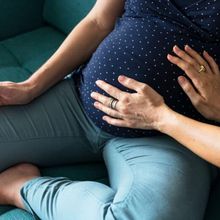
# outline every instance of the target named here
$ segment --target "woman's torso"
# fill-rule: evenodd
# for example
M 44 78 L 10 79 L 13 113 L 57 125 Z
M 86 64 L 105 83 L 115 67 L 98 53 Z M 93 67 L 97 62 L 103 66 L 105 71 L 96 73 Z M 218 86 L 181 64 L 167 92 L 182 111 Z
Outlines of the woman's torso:
M 122 17 L 117 21 L 114 29 L 103 41 L 96 50 L 87 64 L 79 70 L 76 76 L 80 97 L 88 115 L 97 126 L 107 132 L 117 136 L 130 137 L 149 136 L 156 132 L 142 130 L 113 127 L 102 120 L 103 113 L 95 109 L 93 105 L 94 101 L 90 96 L 91 91 L 97 91 L 103 93 L 95 84 L 96 80 L 101 79 L 125 91 L 129 91 L 121 86 L 117 81 L 117 77 L 122 74 L 126 75 L 150 85 L 164 97 L 167 104 L 176 111 L 193 118 L 202 121 L 206 120 L 197 112 L 181 89 L 177 82 L 177 76 L 184 74 L 179 68 L 171 64 L 166 58 L 168 53 L 171 53 L 173 46 L 176 44 L 182 47 L 187 43 L 200 52 L 205 49 L 220 62 L 219 41 L 220 35 L 219 31 L 220 25 L 220 19 L 219 15 L 220 7 L 220 1 L 212 0 L 189 0 L 187 5 L 183 5 L 183 1 L 178 0 L 174 1 L 166 0 L 127 0 L 125 3 L 125 11 Z

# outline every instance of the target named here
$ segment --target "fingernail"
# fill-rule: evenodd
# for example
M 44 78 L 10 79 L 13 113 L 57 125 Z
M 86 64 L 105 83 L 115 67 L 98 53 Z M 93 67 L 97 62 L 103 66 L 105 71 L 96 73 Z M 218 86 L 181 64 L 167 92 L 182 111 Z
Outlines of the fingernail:
M 192 48 L 188 45 L 185 45 L 185 49 L 190 49 Z
M 101 84 L 101 80 L 97 80 L 96 83 L 97 85 Z
M 94 97 L 94 93 L 95 94 L 93 91 L 90 95 L 92 97 Z
M 178 51 L 179 50 L 181 49 L 176 45 L 175 44 L 174 49 Z
M 207 51 L 205 50 L 202 52 L 207 55 L 209 55 Z
M 173 56 L 169 54 L 167 56 L 168 59 L 172 59 Z
M 118 78 L 119 81 L 123 81 L 127 78 L 123 75 L 120 75 Z
M 94 106 L 97 107 L 98 106 L 98 102 L 94 102 Z
M 186 82 L 185 78 L 180 76 L 179 78 L 178 76 L 178 81 L 180 84 L 184 84 Z

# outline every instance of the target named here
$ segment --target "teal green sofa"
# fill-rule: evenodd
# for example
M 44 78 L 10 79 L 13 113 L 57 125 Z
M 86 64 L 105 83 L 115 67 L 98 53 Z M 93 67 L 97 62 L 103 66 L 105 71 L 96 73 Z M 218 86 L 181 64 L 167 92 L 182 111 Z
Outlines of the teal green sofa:
M 10 81 L 19 82 L 25 80 L 52 55 L 75 25 L 85 16 L 96 0 L 0 0 L 0 81 Z M 66 176 L 74 180 L 92 180 L 102 182 L 108 184 L 107 173 L 103 162 L 90 163 L 76 164 L 62 166 L 42 168 L 41 169 L 43 175 L 58 176 Z M 220 179 L 217 179 L 211 190 L 210 196 L 210 200 L 208 204 L 205 220 L 220 220 L 220 213 L 218 213 L 218 206 L 220 206 Z M 5 206 L 0 206 L 0 220 L 33 220 L 30 214 L 22 210 L 13 207 Z

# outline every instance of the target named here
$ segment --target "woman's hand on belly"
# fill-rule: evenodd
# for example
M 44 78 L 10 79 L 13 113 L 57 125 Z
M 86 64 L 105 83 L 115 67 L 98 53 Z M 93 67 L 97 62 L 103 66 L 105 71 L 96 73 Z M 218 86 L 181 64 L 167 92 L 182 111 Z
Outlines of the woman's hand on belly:
M 113 98 L 107 97 L 96 92 L 91 93 L 91 97 L 97 101 L 94 104 L 95 107 L 100 110 L 107 114 L 107 115 L 103 117 L 103 120 L 112 125 L 120 127 L 124 127 L 144 129 L 154 129 L 159 130 L 158 125 L 159 127 L 160 118 L 163 114 L 163 113 L 170 109 L 166 105 L 162 96 L 161 96 L 154 90 L 146 84 L 142 83 L 130 78 L 123 76 L 119 76 L 118 80 L 120 84 L 130 89 L 136 91 L 133 93 L 129 93 L 122 91 L 115 87 L 103 81 L 99 80 L 96 82 L 98 86 Z
M 195 107 L 202 115 L 208 119 L 214 120 L 220 122 L 220 73 L 219 68 L 214 59 L 205 51 L 203 53 L 203 57 L 201 56 L 195 51 L 187 45 L 186 45 L 183 51 L 178 47 L 174 45 L 173 51 L 178 56 L 172 56 L 169 54 L 167 58 L 171 62 L 179 67 L 185 72 L 189 79 L 181 75 L 178 79 L 179 84 L 190 99 L 192 103 Z
M 95 105 L 98 109 L 106 113 L 109 116 L 104 116 L 104 119 L 110 124 L 117 126 L 146 129 L 156 129 L 165 134 L 170 136 L 199 156 L 208 161 L 220 167 L 220 127 L 215 126 L 203 123 L 193 120 L 175 112 L 166 106 L 161 96 L 155 91 L 147 85 L 126 77 L 119 77 L 119 82 L 126 87 L 136 91 L 135 93 L 130 93 L 124 92 L 102 81 L 97 82 L 98 86 L 114 98 L 118 100 L 117 105 L 113 104 L 112 99 L 97 93 L 92 93 L 91 96 L 97 101 Z M 113 109 L 108 106 L 115 107 Z

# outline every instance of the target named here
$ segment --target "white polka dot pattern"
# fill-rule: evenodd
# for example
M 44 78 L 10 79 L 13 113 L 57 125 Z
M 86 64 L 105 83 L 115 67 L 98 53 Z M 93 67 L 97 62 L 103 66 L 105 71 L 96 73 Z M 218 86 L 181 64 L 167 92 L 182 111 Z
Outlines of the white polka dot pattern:
M 109 125 L 102 120 L 103 113 L 95 109 L 93 105 L 94 100 L 91 99 L 90 94 L 93 90 L 103 93 L 95 84 L 96 79 L 101 79 L 126 91 L 130 91 L 121 86 L 117 81 L 117 77 L 121 74 L 126 75 L 148 84 L 164 96 L 166 102 L 170 107 L 179 112 L 192 118 L 203 121 L 205 120 L 194 108 L 187 97 L 182 91 L 177 82 L 177 77 L 184 74 L 180 69 L 168 62 L 166 55 L 172 51 L 172 47 L 177 43 L 181 48 L 186 44 L 191 45 L 196 50 L 201 52 L 205 49 L 211 53 L 220 62 L 219 42 L 220 38 L 219 30 L 220 26 L 220 19 L 219 15 L 220 7 L 220 1 L 212 0 L 195 1 L 188 6 L 180 7 L 169 0 L 127 0 L 125 6 L 125 11 L 122 17 L 117 21 L 114 29 L 103 41 L 94 53 L 89 61 L 81 71 L 78 71 L 80 75 L 79 88 L 79 94 L 86 112 L 95 124 L 102 129 L 107 132 L 117 136 L 129 137 L 150 136 L 156 134 L 156 132 L 135 129 L 119 128 Z

